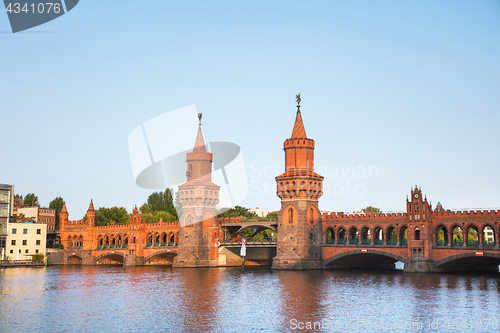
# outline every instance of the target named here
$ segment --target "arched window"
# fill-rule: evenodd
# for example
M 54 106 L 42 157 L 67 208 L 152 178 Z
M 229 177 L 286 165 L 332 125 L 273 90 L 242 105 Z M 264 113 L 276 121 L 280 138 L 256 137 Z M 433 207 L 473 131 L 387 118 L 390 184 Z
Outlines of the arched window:
M 415 240 L 420 240 L 420 230 L 417 226 L 415 229 Z
M 293 208 L 289 208 L 289 224 L 293 224 Z
M 314 223 L 314 210 L 312 206 L 309 211 L 309 221 L 310 223 Z

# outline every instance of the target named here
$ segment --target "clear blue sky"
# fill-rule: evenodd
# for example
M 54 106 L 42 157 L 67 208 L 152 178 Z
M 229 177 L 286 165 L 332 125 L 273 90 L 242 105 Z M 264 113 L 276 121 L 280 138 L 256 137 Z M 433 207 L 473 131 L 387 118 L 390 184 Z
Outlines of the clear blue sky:
M 123 206 L 128 210 L 145 202 L 151 192 L 135 185 L 128 153 L 128 136 L 134 128 L 163 113 L 194 103 L 204 117 L 205 141 L 229 141 L 240 145 L 247 170 L 249 193 L 242 205 L 277 210 L 280 206 L 274 179 L 284 164 L 283 141 L 291 135 L 296 110 L 294 95 L 302 93 L 302 114 L 308 136 L 316 141 L 316 170 L 325 176 L 325 188 L 331 188 L 320 200 L 320 210 L 353 212 L 371 204 L 386 211 L 405 211 L 405 197 L 417 183 L 434 206 L 439 200 L 445 208 L 500 207 L 500 1 L 177 1 L 82 1 L 69 13 L 53 21 L 22 33 L 12 34 L 6 13 L 0 15 L 0 136 L 1 144 L 0 183 L 14 184 L 18 194 L 36 193 L 44 207 L 57 196 L 64 197 L 72 220 L 82 218 L 92 197 L 96 207 Z

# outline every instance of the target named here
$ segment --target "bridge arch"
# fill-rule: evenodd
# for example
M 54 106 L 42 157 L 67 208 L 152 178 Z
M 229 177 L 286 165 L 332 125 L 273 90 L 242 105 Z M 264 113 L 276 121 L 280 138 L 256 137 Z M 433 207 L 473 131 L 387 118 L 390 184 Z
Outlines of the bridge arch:
M 371 235 L 372 231 L 370 229 L 367 225 L 363 225 L 361 229 L 360 230 L 360 240 L 362 244 L 370 244 L 371 242 Z
M 486 251 L 482 252 L 482 256 L 478 256 L 476 251 L 471 251 L 449 256 L 435 261 L 436 268 L 444 270 L 457 270 L 464 271 L 484 268 L 498 272 L 498 267 L 500 264 L 500 253 L 496 252 L 488 252 Z
M 487 223 L 482 226 L 481 234 L 482 232 L 482 244 L 488 246 L 494 246 L 497 242 L 497 238 L 495 233 L 495 229 L 492 224 Z
M 454 223 L 450 228 L 450 235 L 452 238 L 452 245 L 458 246 L 462 246 L 463 244 L 464 236 L 467 237 L 464 234 L 464 230 L 463 226 L 457 223 Z
M 384 230 L 382 226 L 377 224 L 374 228 L 373 235 L 373 243 L 376 244 L 382 244 L 384 239 Z
M 449 233 L 448 229 L 443 223 L 439 223 L 434 229 L 433 234 L 434 232 L 434 240 L 435 244 L 440 245 L 446 245 L 450 242 L 448 237 Z
M 332 244 L 335 242 L 335 232 L 333 228 L 332 227 L 328 227 L 325 232 L 325 243 Z
M 407 259 L 399 255 L 386 251 L 374 249 L 368 249 L 368 253 L 362 253 L 360 249 L 356 249 L 352 250 L 349 250 L 332 256 L 324 260 L 323 263 L 326 268 L 331 267 L 344 267 L 348 268 L 365 267 L 384 267 L 393 264 L 398 261 L 405 263 Z
M 391 224 L 387 226 L 385 232 L 385 238 L 388 245 L 396 245 L 397 240 L 397 236 L 398 234 L 395 226 Z
M 479 232 L 480 229 L 478 227 L 475 223 L 468 223 L 466 227 L 466 231 L 465 235 L 467 243 L 465 244 L 474 246 L 479 244 L 480 239 Z
M 357 226 L 350 226 L 349 229 L 348 235 L 349 235 L 348 240 L 350 244 L 357 244 L 359 239 L 359 233 L 357 228 L 355 227 Z
M 125 254 L 121 252 L 117 252 L 113 251 L 114 252 L 106 252 L 98 256 L 95 260 L 97 264 L 122 264 L 125 259 Z
M 346 227 L 340 226 L 337 230 L 337 243 L 340 244 L 345 244 L 347 239 L 347 232 L 345 228 Z
M 399 228 L 399 243 L 400 245 L 404 245 L 407 244 L 407 239 L 408 227 L 405 225 L 404 225 Z
M 82 265 L 82 261 L 83 261 L 81 256 L 75 254 L 75 255 L 72 254 L 66 258 L 66 264 L 71 265 Z
M 145 257 L 145 263 L 148 265 L 172 265 L 174 256 L 177 256 L 177 252 L 173 252 L 169 250 L 161 250 L 153 253 Z

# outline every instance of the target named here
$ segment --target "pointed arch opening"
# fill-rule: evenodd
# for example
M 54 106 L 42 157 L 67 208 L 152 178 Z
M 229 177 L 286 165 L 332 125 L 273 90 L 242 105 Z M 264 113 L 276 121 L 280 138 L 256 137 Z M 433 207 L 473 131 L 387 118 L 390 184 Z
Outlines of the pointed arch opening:
M 483 228 L 483 245 L 487 247 L 494 247 L 496 244 L 496 242 L 494 230 L 491 226 L 488 225 Z
M 332 228 L 328 228 L 326 232 L 326 243 L 329 244 L 334 244 L 335 242 L 335 233 L 333 229 Z

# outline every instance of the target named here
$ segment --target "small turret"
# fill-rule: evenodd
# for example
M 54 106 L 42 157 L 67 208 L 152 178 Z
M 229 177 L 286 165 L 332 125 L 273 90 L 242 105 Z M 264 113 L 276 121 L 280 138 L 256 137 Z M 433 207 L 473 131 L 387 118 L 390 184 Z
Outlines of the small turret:
M 92 198 L 89 207 L 87 211 L 87 224 L 90 226 L 94 226 L 95 222 L 95 213 L 96 215 L 94 208 L 93 201 Z
M 63 207 L 59 215 L 60 223 L 60 227 L 64 227 L 68 221 L 69 214 L 67 210 L 67 208 L 65 204 L 63 204 Z

